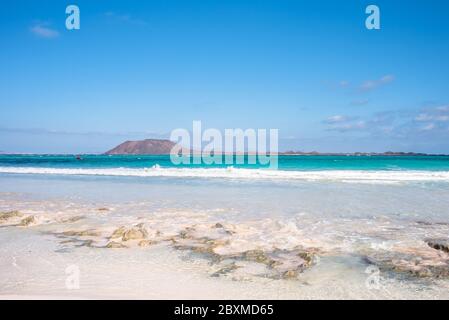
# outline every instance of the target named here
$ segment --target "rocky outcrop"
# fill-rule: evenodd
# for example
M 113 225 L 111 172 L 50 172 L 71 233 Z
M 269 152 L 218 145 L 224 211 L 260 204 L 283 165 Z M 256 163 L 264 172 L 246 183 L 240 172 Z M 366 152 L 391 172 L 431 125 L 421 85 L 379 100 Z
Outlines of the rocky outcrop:
M 6 212 L 1 212 L 0 215 L 0 223 L 4 223 L 9 221 L 8 220 L 16 218 L 19 218 L 23 216 L 23 214 L 18 211 L 10 211 Z
M 27 216 L 22 213 L 18 211 L 10 211 L 6 212 L 1 212 L 0 215 L 0 225 L 17 226 L 23 227 L 27 227 L 33 225 L 37 223 L 35 216 L 31 215 Z
M 296 279 L 303 272 L 311 267 L 316 263 L 318 250 L 314 248 L 303 248 L 299 246 L 291 249 L 262 249 L 258 248 L 232 253 L 219 253 L 218 248 L 222 248 L 228 246 L 232 240 L 233 232 L 229 232 L 221 223 L 216 223 L 210 227 L 216 230 L 218 229 L 222 236 L 215 238 L 217 234 L 211 233 L 207 235 L 197 233 L 195 227 L 189 227 L 182 231 L 176 236 L 171 239 L 173 247 L 178 250 L 187 250 L 197 254 L 201 254 L 210 259 L 212 263 L 220 265 L 224 262 L 228 263 L 211 275 L 216 277 L 233 273 L 236 269 L 244 268 L 250 264 L 257 264 L 266 269 L 261 276 L 277 279 Z
M 108 151 L 104 154 L 111 155 L 130 155 L 134 154 L 145 155 L 159 155 L 170 154 L 171 150 L 176 144 L 173 142 L 168 140 L 150 139 L 138 141 L 127 141 Z
M 443 251 L 447 253 L 449 253 L 449 239 L 426 239 L 426 243 L 432 248 Z
M 20 226 L 24 227 L 29 226 L 35 223 L 36 221 L 34 216 L 29 216 L 25 218 L 20 221 L 19 226 Z
M 101 235 L 100 233 L 94 230 L 82 230 L 78 231 L 72 230 L 68 230 L 70 231 L 66 231 L 62 232 L 62 235 L 68 237 L 97 237 Z
M 148 240 L 141 240 L 140 242 L 139 240 L 138 246 L 141 247 L 147 247 L 157 243 L 156 241 Z
M 443 252 L 442 254 L 411 249 L 406 251 L 380 251 L 366 256 L 366 262 L 378 266 L 381 270 L 394 272 L 421 278 L 445 278 L 449 277 L 449 260 L 447 254 Z
M 117 229 L 112 233 L 111 238 L 112 239 L 117 239 L 121 238 L 122 241 L 137 240 L 141 240 L 145 239 L 148 235 L 148 233 L 144 227 L 142 223 L 128 229 L 123 226 Z
M 126 246 L 119 242 L 116 242 L 112 241 L 110 242 L 104 247 L 109 248 L 115 249 L 118 248 L 127 248 Z

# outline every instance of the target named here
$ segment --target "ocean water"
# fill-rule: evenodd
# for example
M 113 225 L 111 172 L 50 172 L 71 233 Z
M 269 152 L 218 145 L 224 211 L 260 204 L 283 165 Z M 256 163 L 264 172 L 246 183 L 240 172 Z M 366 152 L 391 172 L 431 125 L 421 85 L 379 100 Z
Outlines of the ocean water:
M 326 170 L 386 170 L 390 171 L 395 170 L 449 171 L 449 156 L 335 156 L 296 156 L 280 155 L 278 158 L 279 170 L 297 171 L 304 171 L 311 170 L 315 171 Z M 127 168 L 134 169 L 151 168 L 155 166 L 163 168 L 228 168 L 230 164 L 225 164 L 224 157 L 222 163 L 209 165 L 203 164 L 186 164 L 176 165 L 172 163 L 169 155 L 83 155 L 79 161 L 75 155 L 0 155 L 0 167 L 18 167 L 51 168 L 70 169 L 74 168 L 85 169 Z M 254 169 L 267 167 L 260 164 L 248 164 L 246 156 L 244 164 L 237 164 L 235 155 L 233 167 L 238 168 L 249 168 Z
M 269 299 L 286 298 L 383 299 L 420 298 L 449 299 L 449 279 L 444 276 L 422 276 L 416 270 L 430 266 L 443 274 L 448 267 L 449 255 L 428 245 L 426 238 L 447 239 L 449 232 L 449 157 L 374 157 L 280 156 L 278 171 L 258 166 L 173 166 L 167 156 L 83 156 L 81 161 L 72 156 L 2 155 L 0 159 L 0 212 L 19 212 L 20 216 L 0 221 L 0 296 L 147 298 L 252 298 Z M 112 240 L 112 234 L 121 227 L 142 228 L 146 230 L 145 240 L 152 244 L 142 247 L 137 240 Z M 314 259 L 311 266 L 291 279 L 284 278 L 286 268 L 295 268 L 299 264 L 297 249 L 313 253 Z M 68 290 L 65 285 L 66 268 L 71 265 L 79 266 L 82 280 L 78 290 Z M 277 261 L 274 267 L 241 256 L 246 252 L 262 252 Z M 111 241 L 119 242 L 124 248 L 107 248 Z M 33 222 L 24 226 L 21 220 L 31 217 Z M 372 276 L 376 279 L 377 286 L 370 285 Z
M 248 164 L 247 158 L 242 165 L 237 163 L 230 165 L 225 163 L 208 165 L 195 163 L 177 165 L 173 164 L 168 155 L 144 156 L 120 156 L 86 155 L 79 158 L 72 155 L 1 155 L 0 160 L 0 173 L 63 175 L 88 175 L 146 177 L 181 177 L 248 179 L 307 180 L 327 180 L 392 183 L 400 181 L 440 181 L 444 182 L 449 180 L 449 156 L 278 156 L 278 171 L 261 164 Z

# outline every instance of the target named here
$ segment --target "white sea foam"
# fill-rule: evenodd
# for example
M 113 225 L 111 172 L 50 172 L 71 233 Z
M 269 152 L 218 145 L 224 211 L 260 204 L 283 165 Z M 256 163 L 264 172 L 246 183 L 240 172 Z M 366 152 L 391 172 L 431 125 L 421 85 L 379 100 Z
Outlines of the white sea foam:
M 217 168 L 164 168 L 157 166 L 150 168 L 48 168 L 24 167 L 0 167 L 0 173 L 19 174 L 69 175 L 113 176 L 134 177 L 161 177 L 202 178 L 245 179 L 295 180 L 316 181 L 336 181 L 350 183 L 394 183 L 420 181 L 449 182 L 449 171 L 378 171 L 344 170 L 304 171 L 272 170 L 266 169 Z

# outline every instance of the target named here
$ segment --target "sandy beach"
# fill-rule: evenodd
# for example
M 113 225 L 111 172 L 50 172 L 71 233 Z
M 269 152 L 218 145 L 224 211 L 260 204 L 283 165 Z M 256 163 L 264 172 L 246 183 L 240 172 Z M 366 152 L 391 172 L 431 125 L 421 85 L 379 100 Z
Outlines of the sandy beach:
M 73 299 L 365 299 L 448 299 L 448 253 L 429 240 L 445 239 L 449 231 L 445 210 L 449 193 L 446 183 L 414 181 L 395 184 L 333 182 L 253 180 L 187 179 L 164 177 L 139 180 L 133 178 L 35 175 L 3 175 L 0 181 L 0 272 L 0 296 L 5 299 L 19 298 L 24 299 L 52 298 Z

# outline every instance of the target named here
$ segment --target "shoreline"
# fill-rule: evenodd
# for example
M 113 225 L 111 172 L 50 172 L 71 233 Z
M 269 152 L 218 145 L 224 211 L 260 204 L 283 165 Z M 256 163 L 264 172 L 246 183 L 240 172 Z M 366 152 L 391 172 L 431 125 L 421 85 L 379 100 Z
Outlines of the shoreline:
M 159 177 L 182 178 L 225 179 L 254 180 L 297 181 L 330 181 L 350 183 L 378 183 L 382 184 L 416 182 L 436 182 L 449 183 L 449 170 L 392 170 L 364 169 L 366 170 L 352 169 L 343 170 L 339 169 L 325 169 L 305 170 L 292 169 L 246 168 L 236 168 L 231 166 L 227 167 L 215 168 L 206 167 L 200 168 L 180 167 L 161 167 L 156 165 L 149 168 L 72 168 L 42 167 L 0 167 L 0 174 L 11 175 L 18 174 L 22 175 L 59 176 L 84 176 L 117 177 L 155 178 Z
M 83 179 L 60 175 L 56 178 L 44 175 L 3 175 L 0 181 L 0 243 L 0 296 L 49 297 L 100 299 L 205 299 L 350 299 L 355 298 L 378 299 L 449 299 L 449 254 L 442 249 L 449 230 L 449 223 L 446 210 L 449 206 L 449 186 L 445 184 L 404 184 L 400 185 L 354 184 L 325 181 L 300 181 L 296 184 L 255 182 L 244 183 L 223 179 L 200 180 L 155 178 L 142 183 L 139 179 Z M 80 290 L 66 290 L 67 268 L 74 265 L 80 269 Z M 379 280 L 380 288 L 367 286 L 370 275 Z

